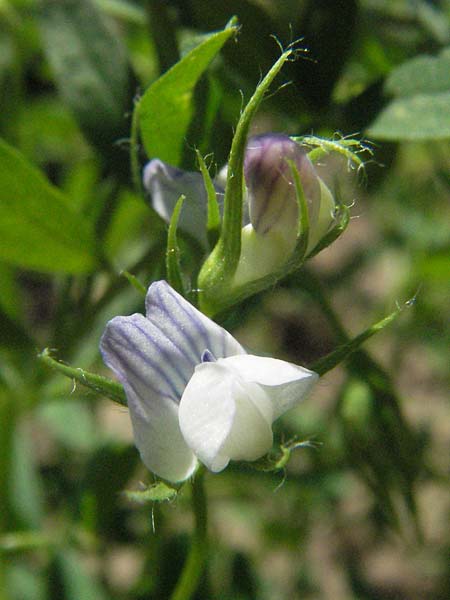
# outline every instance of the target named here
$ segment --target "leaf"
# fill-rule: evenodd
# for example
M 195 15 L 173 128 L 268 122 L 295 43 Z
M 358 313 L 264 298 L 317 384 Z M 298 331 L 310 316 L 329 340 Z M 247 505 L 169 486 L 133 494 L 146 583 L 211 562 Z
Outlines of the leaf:
M 423 94 L 394 100 L 382 111 L 368 131 L 368 135 L 372 137 L 387 140 L 407 140 L 411 141 L 421 140 L 445 139 L 450 137 L 450 92 L 431 95 Z
M 185 199 L 185 195 L 181 195 L 176 204 L 173 211 L 170 222 L 167 239 L 166 266 L 167 280 L 172 287 L 181 294 L 185 295 L 180 264 L 180 254 L 177 237 L 177 230 L 180 213 Z
M 315 362 L 310 368 L 321 376 L 326 373 L 345 360 L 361 347 L 363 343 L 377 333 L 382 330 L 392 322 L 400 315 L 404 308 L 410 307 L 414 303 L 414 299 L 412 299 L 383 319 L 370 327 L 349 341 L 339 346 L 333 351 L 324 357 Z
M 2 282 L 0 286 L 0 307 L 11 320 L 15 321 L 19 321 L 21 316 L 21 298 L 19 288 L 16 281 L 14 269 L 9 266 L 4 264 L 0 264 L 0 281 Z
M 159 482 L 150 486 L 146 489 L 141 491 L 125 491 L 125 496 L 131 501 L 140 504 L 144 504 L 169 500 L 175 498 L 178 493 L 176 489 L 171 487 L 163 482 Z
M 43 272 L 84 273 L 92 270 L 96 264 L 94 237 L 88 223 L 72 210 L 65 196 L 48 182 L 41 172 L 29 163 L 19 152 L 0 139 L 0 260 L 18 266 Z
M 221 31 L 214 33 L 187 54 L 175 65 L 150 86 L 136 105 L 135 110 L 139 111 L 141 135 L 146 152 L 149 157 L 157 157 L 173 165 L 178 165 L 182 155 L 182 149 L 189 124 L 193 116 L 193 93 L 196 84 L 203 73 L 227 40 L 237 32 L 236 25 L 232 24 Z
M 40 23 L 43 44 L 60 93 L 66 103 L 73 111 L 81 127 L 89 134 L 94 134 L 96 139 L 105 142 L 113 142 L 124 122 L 124 115 L 128 84 L 128 75 L 126 53 L 117 31 L 113 31 L 110 21 L 99 11 L 91 0 L 44 0 Z
M 423 140 L 450 138 L 450 48 L 446 48 L 437 57 L 423 56 L 417 57 L 404 63 L 392 71 L 385 84 L 385 92 L 395 97 L 378 116 L 368 130 L 368 135 L 377 138 L 389 140 Z
M 393 96 L 410 96 L 423 93 L 430 94 L 450 91 L 450 47 L 445 49 L 436 57 L 425 55 L 418 56 L 412 59 L 407 61 L 394 69 L 387 79 L 385 86 L 386 93 Z
M 204 159 L 199 150 L 196 151 L 197 159 L 203 179 L 204 184 L 207 195 L 207 233 L 208 241 L 212 248 L 216 244 L 220 234 L 221 217 L 219 205 L 217 199 L 216 189 L 212 180 Z

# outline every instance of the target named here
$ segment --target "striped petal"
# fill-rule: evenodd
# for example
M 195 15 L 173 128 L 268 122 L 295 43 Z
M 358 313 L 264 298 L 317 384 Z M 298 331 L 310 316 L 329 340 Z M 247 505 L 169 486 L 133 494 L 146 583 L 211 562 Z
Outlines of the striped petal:
M 203 354 L 206 349 L 217 359 L 240 354 L 245 354 L 245 350 L 227 331 L 208 318 L 196 309 L 164 281 L 159 281 L 152 284 L 149 288 L 146 299 L 146 310 L 147 318 L 160 329 L 161 334 L 166 336 L 173 344 L 180 348 L 191 365 L 189 377 L 193 374 L 194 368 L 197 364 L 201 363 Z
M 136 445 L 146 466 L 153 472 L 163 478 L 172 481 L 182 481 L 191 475 L 196 465 L 196 458 L 185 442 L 180 432 L 178 422 L 178 403 L 189 376 L 189 370 L 184 371 L 176 359 L 181 353 L 167 340 L 155 335 L 155 328 L 152 323 L 140 314 L 135 314 L 128 317 L 117 317 L 109 322 L 101 340 L 100 347 L 105 364 L 111 368 L 122 383 L 127 397 Z

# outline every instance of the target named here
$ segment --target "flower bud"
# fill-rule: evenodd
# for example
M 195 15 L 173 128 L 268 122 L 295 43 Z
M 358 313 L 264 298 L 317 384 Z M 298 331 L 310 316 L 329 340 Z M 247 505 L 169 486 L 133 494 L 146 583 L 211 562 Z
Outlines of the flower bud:
M 270 134 L 250 138 L 247 145 L 244 164 L 245 179 L 248 192 L 249 214 L 251 223 L 256 232 L 261 235 L 265 235 L 269 230 L 280 229 L 284 231 L 292 229 L 296 230 L 298 218 L 298 205 L 290 167 L 288 160 L 294 162 L 298 170 L 306 199 L 311 211 L 317 211 L 320 203 L 320 188 L 318 178 L 305 150 L 287 136 L 276 134 Z
M 287 136 L 279 134 L 268 134 L 249 138 L 244 161 L 244 168 L 250 224 L 243 228 L 241 240 L 241 255 L 234 281 L 237 286 L 272 273 L 282 266 L 293 252 L 296 245 L 299 231 L 299 207 L 290 163 L 294 164 L 298 172 L 308 209 L 309 235 L 306 254 L 312 251 L 328 231 L 334 220 L 335 203 L 331 193 L 318 175 L 305 150 Z

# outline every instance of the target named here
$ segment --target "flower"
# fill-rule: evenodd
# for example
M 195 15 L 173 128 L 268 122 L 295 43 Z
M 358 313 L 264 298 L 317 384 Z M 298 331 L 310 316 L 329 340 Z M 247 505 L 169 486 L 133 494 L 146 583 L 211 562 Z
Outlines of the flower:
M 272 445 L 272 422 L 306 396 L 318 378 L 316 373 L 284 361 L 247 354 L 240 344 L 224 329 L 205 316 L 163 281 L 157 281 L 149 287 L 146 298 L 146 317 L 140 314 L 114 317 L 108 324 L 101 340 L 100 347 L 105 364 L 111 368 L 124 386 L 131 417 L 136 445 L 146 466 L 157 475 L 172 482 L 184 481 L 193 473 L 199 460 L 214 472 L 222 471 L 231 460 L 256 460 L 268 452 Z

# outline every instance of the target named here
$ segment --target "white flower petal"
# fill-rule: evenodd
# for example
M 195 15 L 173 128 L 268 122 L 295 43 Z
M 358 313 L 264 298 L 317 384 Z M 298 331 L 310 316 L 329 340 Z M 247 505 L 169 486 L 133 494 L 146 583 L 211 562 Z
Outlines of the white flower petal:
M 179 413 L 180 428 L 187 443 L 199 459 L 213 472 L 218 472 L 225 468 L 230 460 L 255 460 L 265 454 L 272 446 L 271 415 L 270 400 L 259 386 L 246 382 L 232 369 L 227 368 L 222 359 L 214 363 L 204 363 L 197 366 L 194 374 L 187 386 L 180 402 Z
M 242 377 L 245 381 L 255 383 L 261 386 L 271 399 L 273 410 L 274 420 L 301 401 L 307 396 L 318 379 L 318 374 L 303 367 L 277 359 L 246 354 L 241 356 L 233 356 L 223 359 L 222 363 L 231 368 Z
M 178 405 L 179 399 L 193 369 L 176 347 L 156 332 L 153 324 L 138 313 L 129 317 L 117 317 L 109 322 L 102 338 L 100 346 L 104 361 L 116 374 L 124 386 L 134 430 L 135 442 L 143 461 L 152 472 L 171 481 L 181 481 L 190 476 L 195 468 L 196 462 L 195 457 L 184 441 L 178 426 Z
M 149 470 L 159 476 L 172 482 L 182 481 L 191 476 L 197 466 L 197 459 L 186 443 L 179 429 L 177 405 L 159 396 L 153 398 L 144 406 L 141 396 L 136 395 L 130 385 L 124 385 L 127 396 L 136 447 L 140 453 L 142 460 Z
M 234 275 L 232 285 L 239 286 L 265 276 L 278 270 L 286 262 L 286 258 L 290 256 L 295 248 L 297 233 L 295 227 L 284 231 L 276 230 L 270 230 L 262 236 L 254 230 L 252 224 L 248 224 L 241 229 L 241 252 L 238 265 Z

